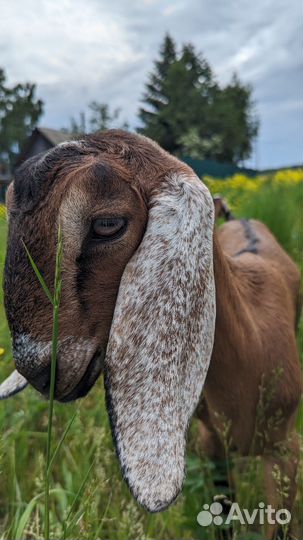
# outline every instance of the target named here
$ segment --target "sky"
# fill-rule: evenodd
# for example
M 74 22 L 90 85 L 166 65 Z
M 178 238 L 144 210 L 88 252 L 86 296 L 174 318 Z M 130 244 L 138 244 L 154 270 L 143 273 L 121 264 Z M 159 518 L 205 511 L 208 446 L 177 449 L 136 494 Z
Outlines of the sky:
M 37 94 L 45 103 L 45 112 L 39 123 L 43 127 L 58 129 L 70 126 L 70 117 L 79 117 L 80 111 L 85 111 L 92 100 L 108 103 L 112 110 L 117 107 L 122 108 L 121 120 L 127 121 L 132 129 L 139 125 L 137 115 L 148 74 L 152 69 L 165 33 L 169 32 L 179 48 L 185 43 L 191 42 L 208 60 L 220 84 L 226 85 L 235 71 L 241 81 L 252 85 L 256 111 L 260 121 L 259 135 L 251 158 L 245 165 L 262 169 L 303 163 L 303 140 L 301 128 L 303 124 L 303 70 L 302 59 L 303 11 L 300 0 L 183 0 L 14 0 L 0 0 L 0 66 L 5 69 L 9 84 L 28 81 L 37 83 Z

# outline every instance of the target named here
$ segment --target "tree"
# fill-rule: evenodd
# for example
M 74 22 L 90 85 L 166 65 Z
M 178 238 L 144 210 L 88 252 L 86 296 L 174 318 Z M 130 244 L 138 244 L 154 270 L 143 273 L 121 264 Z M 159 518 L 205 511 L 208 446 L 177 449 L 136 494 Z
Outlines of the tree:
M 185 134 L 181 136 L 178 140 L 181 146 L 183 155 L 198 159 L 205 158 L 208 156 L 214 156 L 221 153 L 222 146 L 222 137 L 218 135 L 214 135 L 207 138 L 202 138 L 199 134 L 197 127 L 192 127 Z
M 160 60 L 155 61 L 155 71 L 149 75 L 149 80 L 146 86 L 146 91 L 142 99 L 149 105 L 148 109 L 141 108 L 139 112 L 139 116 L 145 127 L 140 131 L 160 143 L 165 148 L 170 151 L 175 150 L 174 134 L 170 124 L 166 119 L 165 111 L 170 102 L 170 93 L 167 87 L 169 80 L 169 75 L 170 67 L 175 64 L 177 59 L 175 47 L 175 43 L 169 35 L 166 35 L 163 44 L 160 49 Z
M 36 85 L 31 83 L 19 83 L 11 87 L 7 86 L 5 73 L 3 69 L 0 69 L 0 161 L 5 168 L 11 168 L 14 164 L 15 160 L 27 138 L 35 127 L 43 111 L 43 102 L 35 97 L 36 91 Z
M 154 139 L 167 150 L 178 155 L 189 155 L 193 157 L 210 158 L 235 163 L 248 157 L 252 148 L 252 142 L 257 133 L 258 124 L 254 116 L 251 98 L 252 89 L 248 86 L 242 85 L 235 75 L 230 84 L 223 88 L 217 83 L 208 61 L 197 53 L 191 44 L 183 45 L 180 55 L 177 53 L 175 43 L 167 34 L 160 49 L 160 58 L 154 63 L 154 70 L 150 74 L 142 100 L 145 106 L 140 108 L 139 117 L 143 125 L 138 131 Z
M 234 74 L 230 83 L 219 92 L 213 112 L 213 119 L 214 131 L 218 132 L 221 128 L 222 142 L 220 152 L 220 159 L 224 161 L 237 163 L 247 158 L 251 155 L 253 142 L 258 132 L 259 123 L 254 112 L 254 104 L 251 98 L 252 94 L 252 86 L 241 84 L 236 74 Z
M 122 123 L 118 122 L 121 113 L 121 109 L 117 108 L 111 112 L 108 104 L 104 103 L 99 103 L 93 100 L 88 106 L 89 110 L 88 117 L 88 131 L 92 133 L 109 129 L 113 127 L 119 127 L 122 129 L 128 129 L 128 125 L 126 121 Z M 71 127 L 70 131 L 73 133 L 86 133 L 86 113 L 80 113 L 80 123 L 74 118 L 71 119 Z

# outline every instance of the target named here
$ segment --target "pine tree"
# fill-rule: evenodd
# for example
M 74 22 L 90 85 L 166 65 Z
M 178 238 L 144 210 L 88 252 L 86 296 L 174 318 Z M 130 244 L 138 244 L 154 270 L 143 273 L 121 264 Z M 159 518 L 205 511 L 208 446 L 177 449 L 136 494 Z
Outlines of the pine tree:
M 251 155 L 253 142 L 258 132 L 259 123 L 254 114 L 254 104 L 251 98 L 252 94 L 252 87 L 249 85 L 243 85 L 240 81 L 236 74 L 234 74 L 230 83 L 224 88 L 219 93 L 215 104 L 213 116 L 214 131 L 221 132 L 221 139 L 222 141 L 219 156 L 214 156 L 223 161 L 237 163 L 247 158 Z
M 257 133 L 258 124 L 254 116 L 251 98 L 251 88 L 242 84 L 235 76 L 226 88 L 221 88 L 216 81 L 210 65 L 202 55 L 198 54 L 191 44 L 184 45 L 179 56 L 171 36 L 166 35 L 160 50 L 160 57 L 155 63 L 155 69 L 150 75 L 143 98 L 144 106 L 139 111 L 139 117 L 143 125 L 138 131 L 154 139 L 165 149 L 178 155 L 199 155 L 200 159 L 209 158 L 236 163 L 250 155 L 252 142 Z
M 170 99 L 169 89 L 167 86 L 170 68 L 177 60 L 174 40 L 167 34 L 164 39 L 163 44 L 160 49 L 160 59 L 154 62 L 155 67 L 154 72 L 150 73 L 145 92 L 142 101 L 146 103 L 149 108 L 140 108 L 139 115 L 144 127 L 141 131 L 148 136 L 160 142 L 164 148 L 173 151 L 174 147 L 173 142 L 173 135 L 170 135 L 170 124 L 166 122 L 165 117 L 161 118 L 161 113 L 169 103 Z

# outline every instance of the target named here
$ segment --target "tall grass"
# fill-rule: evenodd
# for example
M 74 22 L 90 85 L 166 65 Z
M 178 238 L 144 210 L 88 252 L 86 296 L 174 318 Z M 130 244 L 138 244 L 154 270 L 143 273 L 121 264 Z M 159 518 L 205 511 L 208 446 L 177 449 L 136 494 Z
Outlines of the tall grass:
M 226 198 L 233 213 L 237 218 L 251 218 L 259 220 L 266 224 L 284 248 L 294 259 L 298 264 L 303 265 L 303 252 L 302 248 L 303 222 L 302 212 L 303 204 L 303 168 L 296 171 L 282 171 L 273 175 L 261 176 L 254 179 L 249 179 L 239 175 L 226 180 L 216 180 L 209 178 L 205 179 L 207 185 L 214 194 L 218 192 Z
M 49 506 L 50 486 L 50 476 L 51 466 L 57 453 L 56 451 L 52 457 L 51 453 L 53 418 L 55 388 L 57 360 L 57 354 L 59 327 L 59 310 L 62 284 L 61 275 L 62 249 L 62 238 L 61 229 L 59 223 L 58 232 L 58 238 L 56 256 L 54 290 L 53 298 L 43 278 L 29 252 L 25 244 L 24 247 L 29 258 L 31 265 L 42 288 L 53 307 L 53 319 L 52 334 L 51 357 L 50 378 L 49 401 L 48 419 L 47 434 L 46 458 L 45 479 L 45 490 L 44 494 L 45 504 L 44 527 L 44 534 L 45 540 L 49 540 L 50 531 L 49 530 L 49 518 L 50 510 Z M 63 441 L 59 442 L 58 449 L 62 446 Z M 67 430 L 63 433 L 66 437 Z
M 126 540 L 140 539 L 175 540 L 202 540 L 232 538 L 230 533 L 212 525 L 204 528 L 198 524 L 196 518 L 204 503 L 211 503 L 214 497 L 227 492 L 225 481 L 228 467 L 234 477 L 234 488 L 240 505 L 251 509 L 264 499 L 262 468 L 259 458 L 244 458 L 231 452 L 226 438 L 227 467 L 225 462 L 215 464 L 202 455 L 198 440 L 197 423 L 193 419 L 188 439 L 187 476 L 182 495 L 170 509 L 160 514 L 150 515 L 137 505 L 122 480 L 113 447 L 102 385 L 100 380 L 85 399 L 69 405 L 55 404 L 53 412 L 53 440 L 49 472 L 49 538 L 56 538 L 92 540 L 97 539 Z M 49 406 L 33 389 L 29 388 L 21 394 L 6 402 L 0 403 L 0 540 L 48 538 L 44 528 L 47 511 L 44 504 L 46 466 L 45 461 L 49 415 Z M 300 265 L 303 230 L 298 201 L 302 196 L 302 186 L 297 183 L 281 187 L 265 182 L 261 190 L 233 188 L 211 188 L 214 192 L 219 191 L 228 198 L 237 217 L 254 217 L 266 222 L 282 244 Z M 0 359 L 0 381 L 12 370 L 9 334 L 3 307 L 3 297 L 0 292 L 0 345 L 6 352 Z M 236 540 L 264 540 L 264 531 L 241 525 L 231 533 Z M 302 531 L 299 539 L 303 538 L 302 524 L 303 476 L 303 463 L 301 459 L 296 512 Z M 6 240 L 6 224 L 0 220 L 0 265 L 4 260 L 4 248 Z M 303 356 L 303 323 L 301 320 L 299 336 L 300 351 Z M 303 428 L 303 408 L 298 419 L 299 430 Z
M 297 262 L 302 263 L 302 257 L 303 253 L 302 246 L 302 226 L 303 194 L 303 184 L 297 184 L 290 186 L 282 184 L 266 184 L 262 189 L 258 191 L 252 196 L 247 196 L 242 200 L 240 209 L 236 209 L 236 213 L 246 217 L 261 220 L 268 226 L 285 250 L 293 256 Z

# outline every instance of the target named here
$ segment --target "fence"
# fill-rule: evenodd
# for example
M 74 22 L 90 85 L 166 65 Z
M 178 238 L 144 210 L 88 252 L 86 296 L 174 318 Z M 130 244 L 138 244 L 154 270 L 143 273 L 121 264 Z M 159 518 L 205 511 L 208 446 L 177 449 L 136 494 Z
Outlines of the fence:
M 191 167 L 199 177 L 203 177 L 205 175 L 211 176 L 215 178 L 225 178 L 233 175 L 238 173 L 246 176 L 253 177 L 261 172 L 253 169 L 242 168 L 232 164 L 225 163 L 221 163 L 216 161 L 210 160 L 199 160 L 186 156 L 181 158 L 181 159 Z
M 248 177 L 252 178 L 258 175 L 262 174 L 266 174 L 275 173 L 279 170 L 288 169 L 299 169 L 303 168 L 303 164 L 285 167 L 281 167 L 277 169 L 270 169 L 258 170 L 236 166 L 236 165 L 209 160 L 199 160 L 186 156 L 181 158 L 183 162 L 187 163 L 195 172 L 199 177 L 203 177 L 205 175 L 210 176 L 216 178 L 224 179 L 231 176 L 235 174 L 242 174 Z

